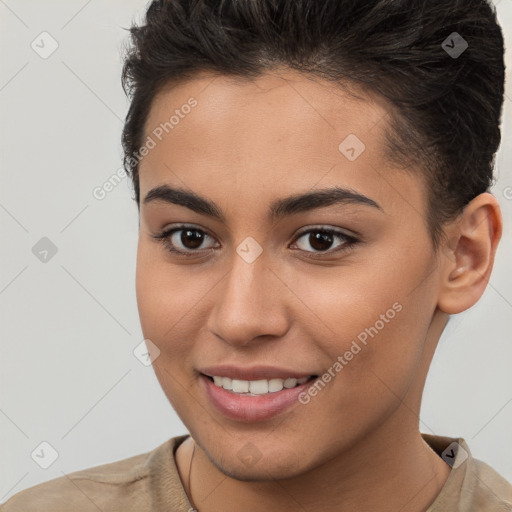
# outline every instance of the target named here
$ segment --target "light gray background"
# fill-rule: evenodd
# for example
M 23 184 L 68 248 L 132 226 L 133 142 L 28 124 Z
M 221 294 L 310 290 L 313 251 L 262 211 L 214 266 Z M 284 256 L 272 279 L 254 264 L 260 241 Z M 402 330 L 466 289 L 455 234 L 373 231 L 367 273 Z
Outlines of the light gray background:
M 128 104 L 120 86 L 121 48 L 132 20 L 139 20 L 146 6 L 142 0 L 76 0 L 60 1 L 0 0 L 0 45 L 1 157 L 2 185 L 0 189 L 1 254 L 0 299 L 1 323 L 0 368 L 0 502 L 23 489 L 70 472 L 146 452 L 173 436 L 186 432 L 161 390 L 151 367 L 143 366 L 132 352 L 143 338 L 139 323 L 134 287 L 137 234 L 137 209 L 126 178 L 101 201 L 94 198 L 91 191 L 109 179 L 121 166 L 120 132 Z M 491 282 L 478 306 L 452 319 L 440 342 L 427 382 L 421 417 L 421 431 L 465 438 L 475 456 L 485 461 L 512 482 L 512 386 L 510 329 L 512 324 L 512 222 L 512 163 L 511 86 L 507 85 L 502 144 L 497 160 L 497 182 L 494 191 L 503 208 L 505 231 Z M 30 455 L 45 440 L 58 451 L 58 457 L 48 469 L 42 469 Z M 48 59 L 42 59 L 30 45 L 45 30 L 60 44 Z M 512 36 L 512 1 L 500 0 L 496 9 L 509 47 Z M 42 237 L 49 237 L 59 251 L 44 264 L 32 253 L 32 248 Z M 511 53 L 507 54 L 507 66 L 512 67 Z

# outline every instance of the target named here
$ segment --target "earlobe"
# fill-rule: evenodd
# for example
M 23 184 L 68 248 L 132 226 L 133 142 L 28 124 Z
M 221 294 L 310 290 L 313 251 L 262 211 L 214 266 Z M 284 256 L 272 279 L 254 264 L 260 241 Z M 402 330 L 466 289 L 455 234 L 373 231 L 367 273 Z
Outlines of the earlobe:
M 447 227 L 446 231 L 449 236 L 451 249 L 445 245 L 441 260 L 442 269 L 438 307 L 447 314 L 456 314 L 466 310 L 475 304 L 483 294 L 490 277 L 498 244 L 502 233 L 502 219 L 499 204 L 495 197 L 488 193 L 483 193 L 474 198 L 465 208 L 460 217 L 451 225 Z

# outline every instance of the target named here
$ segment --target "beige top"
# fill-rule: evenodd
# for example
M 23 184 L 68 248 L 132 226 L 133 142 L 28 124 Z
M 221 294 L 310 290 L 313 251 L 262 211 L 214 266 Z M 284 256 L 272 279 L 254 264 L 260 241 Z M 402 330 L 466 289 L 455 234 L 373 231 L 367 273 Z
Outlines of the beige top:
M 193 511 L 179 476 L 175 459 L 175 450 L 189 435 L 173 437 L 149 452 L 114 462 L 71 473 L 21 491 L 0 506 L 0 512 L 189 512 Z M 473 458 L 464 439 L 458 439 L 422 434 L 423 440 L 453 468 L 441 492 L 426 512 L 512 512 L 512 485 L 485 463 Z M 457 445 L 449 446 L 455 441 L 463 448 L 458 450 Z

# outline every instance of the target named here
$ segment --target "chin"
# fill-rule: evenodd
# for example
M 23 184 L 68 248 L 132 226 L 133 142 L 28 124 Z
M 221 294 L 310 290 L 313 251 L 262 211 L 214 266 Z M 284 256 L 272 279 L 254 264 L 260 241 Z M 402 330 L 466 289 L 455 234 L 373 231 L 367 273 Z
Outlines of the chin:
M 238 481 L 251 482 L 260 482 L 273 481 L 296 477 L 304 472 L 304 468 L 296 468 L 292 471 L 290 468 L 284 469 L 281 462 L 265 461 L 263 459 L 252 467 L 243 464 L 238 461 L 233 461 L 232 465 L 223 460 L 222 464 L 212 460 L 212 463 L 225 475 Z
M 249 442 L 242 448 L 233 452 L 233 444 L 224 449 L 216 442 L 213 453 L 202 446 L 201 447 L 213 465 L 226 476 L 240 481 L 253 482 L 275 481 L 294 477 L 308 471 L 307 463 L 303 458 L 299 459 L 297 454 L 301 451 L 295 449 L 291 446 L 278 451 L 273 449 L 269 457 L 255 451 L 258 450 Z

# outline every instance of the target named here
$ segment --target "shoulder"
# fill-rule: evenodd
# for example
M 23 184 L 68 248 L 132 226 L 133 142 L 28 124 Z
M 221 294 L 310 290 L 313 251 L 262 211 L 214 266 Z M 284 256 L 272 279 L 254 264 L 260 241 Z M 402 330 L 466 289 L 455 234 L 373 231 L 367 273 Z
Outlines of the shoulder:
M 512 512 L 512 485 L 494 469 L 486 463 L 478 459 L 473 459 L 474 495 L 474 501 L 479 506 L 479 510 L 483 510 L 508 512 Z
M 23 490 L 13 496 L 0 506 L 0 512 L 85 512 L 103 510 L 111 512 L 125 512 L 129 510 L 136 510 L 140 512 L 151 510 L 150 491 L 150 478 L 153 459 L 161 457 L 165 451 L 169 455 L 180 437 L 172 438 L 148 452 L 113 462 L 73 472 Z

